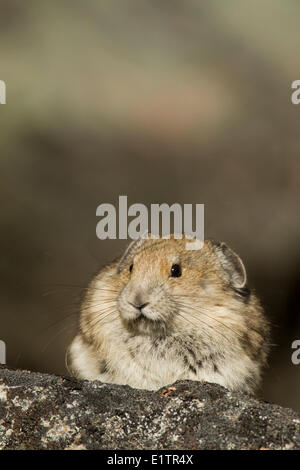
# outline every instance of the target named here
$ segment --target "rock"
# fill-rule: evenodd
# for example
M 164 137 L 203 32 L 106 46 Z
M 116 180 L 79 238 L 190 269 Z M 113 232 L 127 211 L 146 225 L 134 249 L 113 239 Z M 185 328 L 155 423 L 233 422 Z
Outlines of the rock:
M 219 385 L 189 381 L 178 382 L 157 392 L 132 389 L 128 386 L 121 386 L 97 382 L 81 381 L 72 378 L 0 368 L 0 449 L 192 449 L 300 449 L 300 414 L 285 408 L 252 398 L 243 394 L 229 391 Z

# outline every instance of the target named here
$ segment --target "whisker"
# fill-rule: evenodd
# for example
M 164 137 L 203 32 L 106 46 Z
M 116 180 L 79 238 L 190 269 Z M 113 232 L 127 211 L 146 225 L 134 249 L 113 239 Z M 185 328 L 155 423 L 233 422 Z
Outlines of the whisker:
M 86 322 L 86 325 L 89 332 L 92 329 L 103 323 L 109 323 L 108 321 L 104 321 L 106 317 L 111 317 L 110 321 L 113 320 L 115 320 L 118 316 L 118 312 L 114 311 L 116 310 L 113 310 L 109 311 L 104 315 L 93 318 L 92 321 L 90 321 Z
M 53 323 L 52 323 L 41 330 L 40 329 L 39 334 L 42 334 L 46 332 L 50 329 L 56 326 L 60 323 L 68 320 L 72 317 L 79 314 L 77 313 L 79 312 L 72 312 L 70 313 L 62 318 L 61 318 Z M 75 318 L 74 319 L 75 321 Z
M 218 319 L 214 317 L 207 314 L 206 312 L 210 310 L 206 309 L 204 308 L 206 307 L 201 307 L 201 309 L 196 309 L 196 308 L 192 306 L 188 306 L 184 304 L 182 304 L 186 307 L 195 311 L 218 323 L 224 327 L 228 329 L 236 335 L 241 336 L 239 337 L 243 339 L 242 335 L 241 335 L 236 331 L 230 327 L 230 326 Z
M 227 340 L 225 341 L 231 342 L 231 340 L 225 335 L 216 327 L 214 327 L 206 322 L 202 319 L 201 319 L 190 311 L 191 310 L 184 310 L 184 312 L 193 318 L 196 322 L 200 322 L 206 326 L 208 328 L 215 334 L 216 332 L 225 339 Z M 211 339 L 211 336 L 210 337 Z
M 183 311 L 197 321 L 195 322 L 200 322 L 215 333 L 216 331 L 228 341 L 230 341 L 229 340 L 218 328 L 211 325 L 197 315 L 193 312 L 190 311 L 189 307 L 184 304 L 180 304 L 181 308 L 183 308 Z
M 114 305 L 109 305 L 111 306 L 108 306 L 100 310 L 98 310 L 90 313 L 93 315 L 97 316 L 98 319 L 100 317 L 108 311 L 112 310 L 116 310 L 112 307 L 114 307 Z
M 97 324 L 101 323 L 103 320 L 104 319 L 110 315 L 116 313 L 117 317 L 119 315 L 118 311 L 110 306 L 102 310 L 97 311 L 99 312 L 94 312 L 95 317 L 94 315 L 92 318 L 85 319 L 84 321 L 86 325 L 90 328 L 94 328 Z
M 65 289 L 80 289 L 84 291 L 90 291 L 91 287 L 72 284 L 51 284 L 51 286 L 58 287 Z M 101 291 L 105 291 L 111 293 L 118 293 L 118 290 L 103 286 L 94 286 L 93 289 L 96 290 Z M 61 292 L 58 290 L 53 290 L 53 289 L 43 293 L 43 297 L 51 294 Z
M 45 345 L 41 350 L 42 353 L 46 353 L 45 352 L 48 348 L 54 341 L 57 337 L 67 330 L 69 327 L 67 324 L 65 327 L 61 329 L 54 335 L 53 336 Z
M 91 308 L 100 307 L 103 305 L 115 304 L 117 299 L 115 298 L 114 298 L 110 300 L 102 300 L 97 303 L 96 303 L 92 300 L 86 300 L 82 302 L 73 303 L 67 304 L 66 303 L 65 308 L 71 307 L 76 308 L 78 309 L 78 313 L 90 310 Z
M 115 300 L 111 300 L 113 301 L 100 301 L 102 302 L 96 304 L 91 301 L 87 302 L 85 302 L 85 305 L 81 305 L 78 301 L 78 303 L 65 304 L 60 308 L 66 309 L 70 308 L 75 309 L 76 307 L 76 310 L 66 316 L 77 315 L 81 316 L 80 315 L 80 313 L 83 312 L 90 310 L 91 308 L 100 307 L 103 305 L 106 305 L 111 304 L 111 305 L 115 304 Z
M 85 302 L 86 303 L 82 306 L 80 308 L 81 311 L 90 309 L 94 307 L 99 307 L 103 305 L 112 304 L 116 304 L 116 300 L 114 299 L 112 300 L 104 300 L 98 303 L 94 303 L 93 301 Z
M 197 325 L 195 324 L 188 318 L 184 315 L 185 313 L 187 314 L 190 312 L 184 311 L 181 312 L 183 313 L 177 312 L 180 317 L 184 319 L 184 320 L 188 322 L 195 328 L 197 328 Z M 209 327 L 205 322 L 199 319 L 197 319 L 197 321 L 204 324 Z M 207 337 L 211 339 L 211 336 L 205 331 L 204 330 L 204 335 L 205 333 Z

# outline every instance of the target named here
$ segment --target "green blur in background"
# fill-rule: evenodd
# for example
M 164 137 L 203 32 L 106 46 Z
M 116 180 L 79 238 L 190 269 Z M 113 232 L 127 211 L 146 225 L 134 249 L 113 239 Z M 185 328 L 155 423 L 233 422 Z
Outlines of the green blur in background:
M 54 0 L 46 2 L 35 0 L 0 0 L 0 77 L 7 85 L 7 104 L 0 106 L 1 289 L 0 304 L 1 320 L 0 339 L 6 341 L 8 366 L 65 374 L 64 353 L 75 333 L 80 301 L 91 276 L 125 249 L 126 241 L 96 239 L 96 207 L 105 201 L 117 205 L 119 195 L 128 195 L 128 203 L 205 203 L 205 236 L 224 241 L 240 254 L 247 267 L 251 285 L 256 288 L 273 326 L 273 344 L 269 370 L 265 373 L 262 395 L 268 400 L 300 410 L 300 367 L 292 364 L 292 341 L 300 339 L 299 290 L 300 279 L 299 220 L 299 198 L 300 108 L 291 103 L 291 82 L 300 78 L 299 40 L 300 2 L 293 0 L 223 0 L 147 1 Z

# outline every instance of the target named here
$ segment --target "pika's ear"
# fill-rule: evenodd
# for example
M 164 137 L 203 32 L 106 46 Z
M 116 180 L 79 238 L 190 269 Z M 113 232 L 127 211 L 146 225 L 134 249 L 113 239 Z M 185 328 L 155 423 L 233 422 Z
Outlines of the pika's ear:
M 234 289 L 235 289 L 241 293 L 245 293 L 248 291 L 247 286 L 247 276 L 245 267 L 240 257 L 231 249 L 224 243 L 214 243 L 215 251 L 220 261 L 222 266 L 230 281 Z
M 118 268 L 118 272 L 119 272 L 125 267 L 128 262 L 138 250 L 138 249 L 148 240 L 144 238 L 140 238 L 132 241 L 127 248 L 124 253 L 119 262 Z

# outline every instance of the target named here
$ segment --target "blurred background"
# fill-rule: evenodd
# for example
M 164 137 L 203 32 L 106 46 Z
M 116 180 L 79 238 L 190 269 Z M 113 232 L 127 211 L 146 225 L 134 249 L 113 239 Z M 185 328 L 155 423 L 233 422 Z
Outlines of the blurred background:
M 0 0 L 0 77 L 7 85 L 7 105 L 0 105 L 0 189 L 1 207 L 0 230 L 1 255 L 0 312 L 1 317 L 0 338 L 6 342 L 8 366 L 62 374 L 67 374 L 64 363 L 65 349 L 75 334 L 80 298 L 92 275 L 125 248 L 126 241 L 96 239 L 96 207 L 103 202 L 118 204 L 118 195 L 128 195 L 128 203 L 205 203 L 205 236 L 225 241 L 240 254 L 247 266 L 251 285 L 256 288 L 273 326 L 273 345 L 269 368 L 265 375 L 262 393 L 267 400 L 300 410 L 300 367 L 291 363 L 291 342 L 300 338 L 299 291 L 300 276 L 299 221 L 299 197 L 300 107 L 291 104 L 291 82 L 300 78 L 299 45 L 300 2 L 293 0 L 249 0 L 244 2 L 215 0 L 160 1 L 156 0 L 99 1 L 57 0 L 42 2 L 35 0 Z

